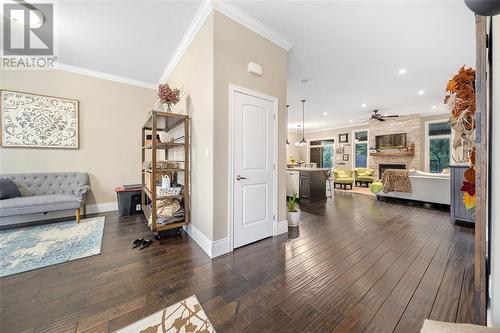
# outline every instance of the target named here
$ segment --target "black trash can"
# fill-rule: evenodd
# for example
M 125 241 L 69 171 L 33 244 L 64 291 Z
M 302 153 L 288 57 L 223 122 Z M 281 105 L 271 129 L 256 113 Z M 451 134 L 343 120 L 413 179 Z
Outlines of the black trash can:
M 119 215 L 120 217 L 132 215 L 142 213 L 141 200 L 141 188 L 134 185 L 123 185 L 116 188 L 115 191 L 117 193 L 118 209 Z

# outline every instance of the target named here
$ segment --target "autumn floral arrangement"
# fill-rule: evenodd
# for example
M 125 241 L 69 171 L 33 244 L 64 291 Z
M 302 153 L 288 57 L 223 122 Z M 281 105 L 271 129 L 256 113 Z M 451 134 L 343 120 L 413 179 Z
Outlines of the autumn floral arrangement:
M 466 68 L 463 66 L 459 71 L 448 83 L 446 89 L 447 93 L 444 101 L 450 112 L 450 122 L 455 134 L 453 145 L 454 150 L 462 148 L 465 153 L 462 157 L 457 159 L 454 157 L 455 162 L 469 162 L 469 167 L 464 173 L 465 180 L 461 188 L 461 192 L 463 192 L 463 201 L 467 209 L 475 208 L 476 202 L 475 179 L 475 148 L 474 143 L 476 103 L 475 94 L 475 70 L 471 68 Z
M 160 84 L 159 87 L 158 94 L 159 100 L 162 104 L 167 105 L 167 111 L 171 111 L 171 107 L 179 102 L 180 98 L 180 92 L 178 88 L 173 89 L 166 83 L 164 84 Z

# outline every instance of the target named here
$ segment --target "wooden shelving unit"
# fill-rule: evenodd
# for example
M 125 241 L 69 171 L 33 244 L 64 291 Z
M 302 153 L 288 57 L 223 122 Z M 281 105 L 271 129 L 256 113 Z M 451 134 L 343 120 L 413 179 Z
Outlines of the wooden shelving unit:
M 189 158 L 190 154 L 190 120 L 188 115 L 166 112 L 151 111 L 146 121 L 142 127 L 142 162 L 146 162 L 146 151 L 151 150 L 151 169 L 142 169 L 142 208 L 148 225 L 155 234 L 155 237 L 159 237 L 159 232 L 184 226 L 189 223 L 190 213 L 190 172 L 190 162 Z M 157 201 L 167 198 L 174 198 L 181 199 L 182 205 L 184 209 L 184 220 L 177 222 L 163 225 L 157 223 Z M 178 178 L 178 173 L 183 173 L 184 188 L 182 194 L 177 196 L 168 196 L 157 193 L 156 183 L 158 176 L 169 174 Z M 176 149 L 184 148 L 184 154 L 183 168 L 157 169 L 158 152 L 164 151 L 165 159 L 168 159 L 168 151 L 175 148 Z M 179 127 L 183 125 L 184 138 L 183 142 L 157 142 L 154 139 L 153 142 L 146 144 L 146 135 L 150 134 L 152 138 L 156 138 L 160 132 L 168 132 Z M 149 177 L 150 188 L 146 188 L 146 178 Z

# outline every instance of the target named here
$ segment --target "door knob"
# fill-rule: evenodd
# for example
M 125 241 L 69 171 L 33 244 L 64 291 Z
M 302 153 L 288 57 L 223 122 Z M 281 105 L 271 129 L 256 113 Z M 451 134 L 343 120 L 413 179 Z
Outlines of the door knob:
M 246 177 L 243 177 L 239 175 L 237 175 L 236 178 L 236 180 L 240 180 L 247 179 Z

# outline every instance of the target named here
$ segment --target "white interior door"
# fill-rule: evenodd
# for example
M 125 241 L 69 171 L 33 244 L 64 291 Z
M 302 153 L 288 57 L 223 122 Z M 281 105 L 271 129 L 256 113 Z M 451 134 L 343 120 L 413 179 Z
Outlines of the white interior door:
M 235 91 L 233 97 L 234 104 L 233 161 L 233 242 L 235 248 L 271 236 L 273 232 L 274 174 L 274 102 L 266 99 Z

